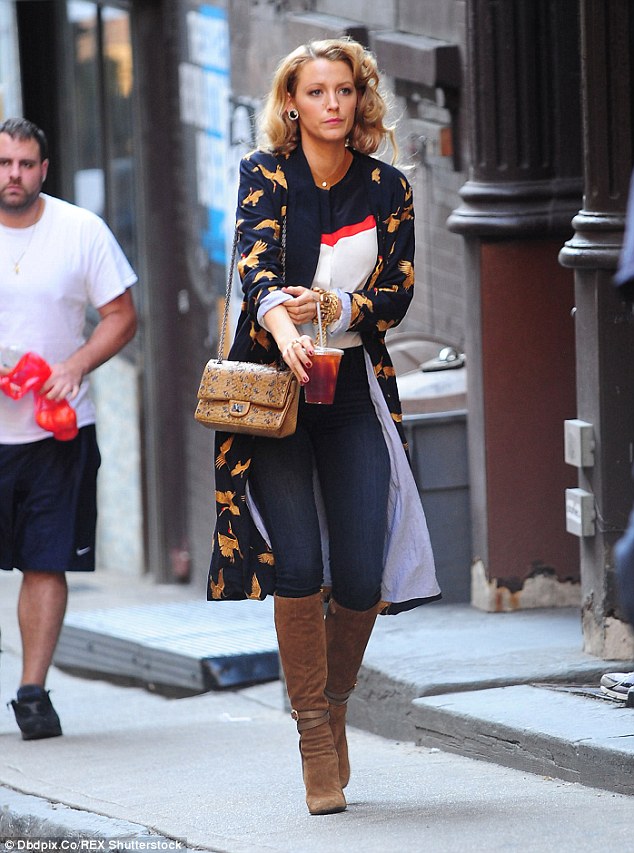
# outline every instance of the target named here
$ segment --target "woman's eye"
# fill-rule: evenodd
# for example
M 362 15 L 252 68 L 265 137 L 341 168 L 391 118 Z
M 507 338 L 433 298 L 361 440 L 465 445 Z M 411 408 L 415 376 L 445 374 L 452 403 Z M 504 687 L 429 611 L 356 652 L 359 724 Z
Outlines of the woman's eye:
M 349 87 L 343 87 L 340 89 L 340 93 L 344 95 L 349 95 L 352 93 L 352 89 Z
M 314 90 L 310 90 L 308 94 L 312 96 L 317 96 L 321 94 L 321 90 L 319 89 L 312 89 Z

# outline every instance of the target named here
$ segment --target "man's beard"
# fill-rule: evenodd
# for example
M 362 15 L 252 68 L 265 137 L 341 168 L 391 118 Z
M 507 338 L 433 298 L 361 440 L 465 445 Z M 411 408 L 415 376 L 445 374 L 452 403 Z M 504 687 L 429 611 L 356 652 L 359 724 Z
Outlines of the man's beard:
M 6 201 L 3 193 L 0 193 L 0 210 L 7 213 L 23 213 L 29 210 L 33 205 L 37 203 L 40 194 L 42 183 L 36 190 L 23 196 L 21 200 L 15 199 L 14 203 Z M 20 188 L 24 191 L 23 187 Z

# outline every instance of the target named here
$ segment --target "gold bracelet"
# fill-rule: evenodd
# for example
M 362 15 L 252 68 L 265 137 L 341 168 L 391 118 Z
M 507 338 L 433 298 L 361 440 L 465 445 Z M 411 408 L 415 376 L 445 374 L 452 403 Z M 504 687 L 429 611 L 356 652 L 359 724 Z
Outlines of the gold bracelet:
M 323 298 L 327 306 L 329 305 L 330 309 L 329 315 L 326 321 L 327 325 L 331 323 L 335 320 L 337 311 L 339 307 L 339 299 L 336 293 L 328 291 Z
M 327 326 L 335 320 L 339 304 L 339 299 L 336 293 L 318 288 L 312 289 L 319 294 L 319 303 L 322 325 Z M 313 324 L 318 325 L 319 320 L 317 314 L 313 320 Z

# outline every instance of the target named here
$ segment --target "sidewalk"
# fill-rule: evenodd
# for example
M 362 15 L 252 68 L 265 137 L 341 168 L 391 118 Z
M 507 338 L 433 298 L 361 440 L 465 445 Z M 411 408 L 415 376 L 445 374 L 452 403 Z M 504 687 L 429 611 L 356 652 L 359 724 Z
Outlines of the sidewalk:
M 401 616 L 379 618 L 350 709 L 353 778 L 346 792 L 350 809 L 343 815 L 312 818 L 305 809 L 295 728 L 285 713 L 280 682 L 171 699 L 145 689 L 76 677 L 53 667 L 48 683 L 64 728 L 64 737 L 38 742 L 21 742 L 12 713 L 3 706 L 13 696 L 19 675 L 19 642 L 14 611 L 20 576 L 3 572 L 0 576 L 0 622 L 3 652 L 0 663 L 0 837 L 37 836 L 106 839 L 185 839 L 188 847 L 231 853 L 338 853 L 358 848 L 371 853 L 464 853 L 470 851 L 590 851 L 605 843 L 607 827 L 611 846 L 631 847 L 631 798 L 633 786 L 634 711 L 595 696 L 601 672 L 623 667 L 582 654 L 578 611 L 547 610 L 487 615 L 463 605 L 431 605 Z M 69 614 L 125 607 L 199 601 L 196 590 L 178 586 L 160 586 L 104 573 L 72 580 Z
M 603 696 L 598 686 L 603 672 L 633 669 L 631 662 L 602 660 L 583 653 L 579 610 L 575 608 L 518 611 L 514 613 L 484 613 L 464 604 L 423 608 L 379 624 L 379 630 L 366 655 L 359 686 L 351 703 L 351 720 L 368 731 L 495 762 L 499 764 L 632 795 L 634 791 L 634 710 Z

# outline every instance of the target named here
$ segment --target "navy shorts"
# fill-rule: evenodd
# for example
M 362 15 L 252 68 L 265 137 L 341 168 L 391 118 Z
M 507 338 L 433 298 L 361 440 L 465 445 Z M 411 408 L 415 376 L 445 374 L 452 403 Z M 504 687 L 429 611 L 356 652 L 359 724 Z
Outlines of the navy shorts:
M 9 570 L 60 572 L 69 571 L 93 571 L 95 567 L 96 487 L 97 472 L 101 461 L 94 424 L 81 428 L 77 437 L 70 441 L 61 441 L 51 438 L 26 444 L 12 445 L 0 444 L 0 569 Z

